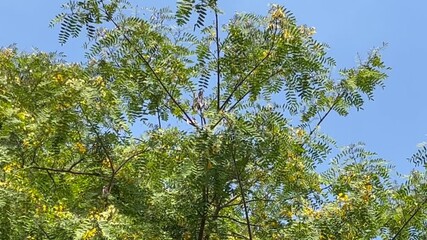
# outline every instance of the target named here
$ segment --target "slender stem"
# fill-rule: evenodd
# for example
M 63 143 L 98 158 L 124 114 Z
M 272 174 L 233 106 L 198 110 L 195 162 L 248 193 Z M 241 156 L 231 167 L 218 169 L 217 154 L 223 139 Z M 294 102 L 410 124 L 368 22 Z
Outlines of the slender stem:
M 268 199 L 252 199 L 250 200 L 246 200 L 246 203 L 255 202 L 273 202 L 276 200 Z M 243 204 L 243 201 L 241 201 L 237 203 L 233 203 L 225 204 L 220 207 L 225 208 L 236 206 Z
M 114 180 L 116 172 L 115 168 L 114 167 L 114 163 L 113 159 L 110 155 L 109 151 L 103 141 L 99 133 L 96 128 L 96 127 L 89 119 L 84 110 L 82 106 L 80 106 L 80 108 L 85 119 L 92 129 L 92 130 L 95 134 L 97 141 L 100 144 L 105 156 L 107 159 L 109 163 L 109 168 L 110 166 L 111 173 L 107 188 L 107 194 L 111 192 L 113 185 Z
M 157 113 L 158 123 L 158 128 L 161 129 L 162 128 L 161 121 L 160 111 L 158 107 L 157 109 Z
M 56 183 L 54 178 L 49 170 L 46 170 L 47 173 L 53 184 L 53 186 L 56 186 Z
M 67 173 L 76 175 L 80 175 L 95 176 L 100 177 L 103 176 L 99 173 L 89 172 L 79 172 L 70 170 L 62 169 L 49 168 L 45 167 L 32 166 L 28 168 L 48 171 L 63 173 Z
M 227 111 L 228 112 L 230 112 L 251 92 L 251 88 L 249 89 L 238 99 L 237 100 Z M 279 69 L 271 74 L 266 78 L 261 81 L 260 83 L 263 83 L 267 81 L 271 78 L 280 73 L 284 70 L 283 69 Z M 225 117 L 221 117 L 211 128 L 212 129 L 214 129 L 224 118 Z
M 52 239 L 42 226 L 37 222 L 36 223 L 36 224 L 39 228 L 41 231 L 45 236 L 48 240 Z
M 217 111 L 220 111 L 220 106 L 221 108 L 220 101 L 220 80 L 221 82 L 220 75 L 220 48 L 219 31 L 219 27 L 218 12 L 219 11 L 215 10 L 215 21 L 216 39 L 216 46 L 217 64 L 217 105 Z
M 245 214 L 246 225 L 247 227 L 249 238 L 249 240 L 253 240 L 252 235 L 251 225 L 249 217 L 249 213 L 247 204 L 245 196 L 245 191 L 244 193 L 243 185 L 239 170 L 237 168 L 237 164 L 236 162 L 235 151 L 233 147 L 232 152 L 232 158 L 236 176 L 238 183 L 241 196 Z
M 221 209 L 225 208 L 233 204 L 231 203 L 233 202 L 237 199 L 239 195 L 236 195 L 234 196 L 222 205 L 221 204 Z M 240 205 L 240 201 L 238 204 Z
M 255 70 L 257 70 L 259 66 L 261 66 L 263 62 L 269 58 L 275 45 L 275 42 L 273 38 L 273 41 L 265 57 L 264 57 L 237 83 L 234 87 L 230 94 L 223 103 L 220 108 L 220 110 L 224 110 L 226 106 L 231 100 L 234 94 L 241 86 L 252 74 Z M 275 29 L 273 36 L 276 34 L 277 29 Z
M 244 222 L 243 222 L 235 218 L 229 216 L 223 215 L 215 215 L 211 217 L 214 218 L 221 218 L 228 219 L 232 221 L 240 224 L 245 224 L 245 225 L 248 223 Z M 250 225 L 255 227 L 259 226 L 261 225 L 252 224 Z M 249 239 L 251 239 L 250 237 Z
M 251 89 L 252 88 L 248 89 L 246 93 L 241 97 L 229 108 L 227 112 L 229 112 L 233 110 L 246 96 L 250 93 Z M 280 69 L 270 74 L 267 78 L 260 82 L 261 83 L 263 83 L 267 81 L 276 75 L 282 72 L 283 70 L 284 69 Z
M 145 149 L 140 151 L 139 151 L 135 153 L 126 159 L 119 165 L 115 171 L 115 175 L 116 174 L 131 160 L 137 156 L 141 154 L 146 152 L 147 149 Z
M 179 103 L 173 96 L 172 94 L 166 86 L 158 75 L 139 49 L 135 47 L 134 48 L 134 49 L 138 57 L 143 61 L 145 65 L 149 70 L 157 81 L 161 86 L 161 87 L 168 96 L 172 101 L 184 115 L 186 120 L 193 126 L 197 128 L 199 127 L 196 124 L 189 115 L 183 108 Z M 115 20 L 111 16 L 107 16 L 109 21 L 120 31 L 122 32 L 122 36 L 124 37 L 125 41 L 129 43 L 130 45 L 134 45 L 130 39 Z M 101 0 L 102 6 L 103 4 L 104 11 L 106 14 L 104 1 Z
M 68 171 L 70 171 L 76 166 L 80 163 L 85 160 L 84 158 L 80 158 L 80 159 L 71 165 L 68 169 Z
M 427 197 L 426 197 L 423 202 L 419 205 L 411 215 L 404 223 L 399 229 L 398 231 L 391 240 L 393 240 L 397 239 L 397 238 L 406 226 L 415 216 L 423 206 L 424 205 L 427 203 Z
M 330 113 L 339 101 L 344 95 L 345 92 L 340 93 L 335 99 L 333 103 L 329 108 L 327 112 L 323 115 L 313 129 L 310 131 L 309 136 L 311 136 L 324 120 Z
M 226 106 L 231 100 L 234 94 L 240 87 L 252 74 L 270 55 L 273 47 L 273 45 L 269 50 L 266 56 L 262 59 L 246 74 L 234 87 L 230 94 L 223 103 L 220 108 L 220 110 L 224 110 Z
M 204 235 L 206 223 L 207 214 L 206 210 L 206 206 L 208 199 L 208 190 L 206 186 L 205 188 L 204 186 L 202 195 L 203 201 L 203 209 L 202 215 L 200 221 L 200 225 L 198 235 L 198 240 L 202 240 L 204 239 Z
M 207 207 L 209 203 L 209 190 L 208 181 L 207 177 L 206 178 L 204 178 L 202 182 L 203 186 L 202 193 L 202 210 L 200 222 L 200 225 L 197 239 L 200 240 L 206 239 L 205 237 L 205 233 L 206 223 L 208 215 L 208 209 Z M 209 159 L 206 159 L 205 167 L 205 171 L 206 177 L 207 175 L 208 169 Z

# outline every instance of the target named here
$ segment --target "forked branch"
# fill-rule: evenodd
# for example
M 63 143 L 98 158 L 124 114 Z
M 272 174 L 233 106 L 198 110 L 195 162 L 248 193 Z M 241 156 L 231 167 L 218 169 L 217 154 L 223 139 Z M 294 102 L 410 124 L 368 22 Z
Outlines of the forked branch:
M 199 128 L 197 125 L 190 116 L 175 98 L 172 93 L 166 86 L 162 80 L 139 49 L 134 46 L 134 49 L 139 59 L 140 58 L 144 63 L 144 64 L 149 70 L 164 91 L 174 104 L 175 104 L 185 117 L 185 120 L 191 125 L 197 128 L 198 129 Z M 132 47 L 134 45 L 128 36 L 122 29 L 116 21 L 106 12 L 105 7 L 104 1 L 100 0 L 103 7 L 104 12 L 107 16 L 107 20 L 111 22 L 122 34 L 122 35 L 127 43 L 128 42 Z

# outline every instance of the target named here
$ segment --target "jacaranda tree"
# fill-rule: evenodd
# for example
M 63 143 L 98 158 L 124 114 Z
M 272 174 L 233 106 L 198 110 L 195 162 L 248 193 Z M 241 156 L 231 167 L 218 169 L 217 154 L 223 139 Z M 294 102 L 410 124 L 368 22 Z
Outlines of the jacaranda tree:
M 61 56 L 39 52 L 23 53 L 12 47 L 1 49 L 0 57 L 0 239 L 325 239 L 372 239 L 378 237 L 385 239 L 425 239 L 427 235 L 425 228 L 425 173 L 414 171 L 403 184 L 395 183 L 390 164 L 358 143 L 339 150 L 336 143 L 319 128 L 332 111 L 346 117 L 350 109 L 361 109 L 365 101 L 373 99 L 375 89 L 384 86 L 387 68 L 381 59 L 380 48 L 373 50 L 353 68 L 332 72 L 337 63 L 327 55 L 327 45 L 314 40 L 315 29 L 304 25 L 298 25 L 293 15 L 282 6 L 273 5 L 264 16 L 248 13 L 237 14 L 230 19 L 223 19 L 216 0 L 183 0 L 177 3 L 176 10 L 163 9 L 139 10 L 124 0 L 71 0 L 51 23 L 60 25 L 59 42 L 64 45 L 71 37 L 86 36 L 86 64 L 66 63 Z M 414 163 L 425 165 L 427 152 L 425 146 L 411 158 Z

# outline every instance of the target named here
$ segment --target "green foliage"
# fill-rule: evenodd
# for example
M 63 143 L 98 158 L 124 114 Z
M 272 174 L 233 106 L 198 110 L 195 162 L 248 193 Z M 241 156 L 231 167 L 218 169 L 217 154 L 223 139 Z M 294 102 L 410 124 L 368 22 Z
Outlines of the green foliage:
M 390 238 L 396 234 L 402 238 L 423 237 L 425 173 L 413 172 L 405 184 L 397 185 L 391 178 L 392 167 L 359 144 L 345 148 L 328 161 L 337 150 L 335 141 L 319 131 L 319 127 L 332 111 L 344 116 L 353 108 L 361 110 L 366 100 L 373 100 L 375 88 L 384 86 L 387 68 L 381 60 L 379 49 L 374 49 L 357 67 L 341 70 L 339 80 L 330 78 L 336 62 L 327 55 L 327 46 L 314 40 L 315 28 L 299 25 L 291 12 L 279 5 L 272 5 L 267 15 L 237 14 L 222 26 L 210 20 L 220 16 L 216 1 L 178 1 L 176 13 L 167 9 L 153 10 L 151 16 L 128 14 L 132 4 L 121 0 L 87 0 L 70 2 L 51 24 L 59 23 L 61 27 L 59 38 L 61 44 L 87 30 L 86 64 L 68 64 L 55 54 L 39 53 L 25 54 L 12 47 L 1 49 L 0 57 L 0 210 L 0 239 L 369 239 L 377 237 Z M 425 164 L 425 146 L 412 159 L 415 163 Z M 186 30 L 193 14 L 197 16 L 193 25 L 201 30 L 196 33 Z
M 201 0 L 197 2 L 197 4 L 195 0 L 178 0 L 177 3 L 177 8 L 175 16 L 177 24 L 181 26 L 187 24 L 190 20 L 191 15 L 196 12 L 197 16 L 196 22 L 194 25 L 195 28 L 203 27 L 208 10 L 211 9 L 217 12 L 217 0 Z

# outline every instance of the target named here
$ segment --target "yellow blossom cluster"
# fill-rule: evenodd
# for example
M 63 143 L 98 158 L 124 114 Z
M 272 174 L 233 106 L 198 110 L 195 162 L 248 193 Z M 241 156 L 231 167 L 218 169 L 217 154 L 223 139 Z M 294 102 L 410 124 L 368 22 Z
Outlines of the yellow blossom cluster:
M 53 207 L 53 210 L 56 217 L 62 218 L 66 218 L 70 216 L 71 214 L 70 212 L 66 211 L 64 204 L 61 202 L 58 203 L 58 204 Z
M 58 74 L 54 77 L 54 81 L 59 84 L 61 84 L 65 82 L 64 79 L 63 75 L 62 74 Z
M 100 76 L 96 77 L 94 80 L 96 85 L 102 87 L 104 87 L 105 86 L 105 82 L 103 78 Z
M 349 198 L 347 194 L 341 193 L 340 194 L 339 192 L 338 197 L 337 199 L 341 202 L 348 202 Z
M 275 19 L 279 19 L 284 17 L 285 15 L 282 8 L 279 7 L 278 6 L 272 14 L 272 18 Z
M 95 228 L 93 228 L 89 230 L 84 233 L 82 237 L 83 240 L 87 240 L 91 239 L 95 237 L 97 233 L 97 229 Z
M 18 164 L 13 162 L 14 163 L 5 164 L 7 165 L 3 166 L 3 171 L 6 173 L 10 173 L 14 170 L 18 168 L 19 166 Z
M 101 216 L 95 207 L 89 214 L 88 218 L 92 220 L 96 220 L 97 221 L 101 220 Z
M 84 144 L 80 142 L 79 142 L 75 144 L 75 147 L 80 154 L 83 154 L 87 152 L 87 150 Z

